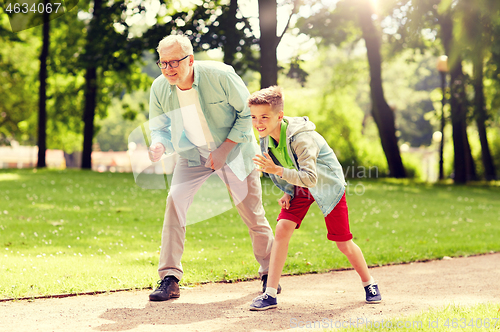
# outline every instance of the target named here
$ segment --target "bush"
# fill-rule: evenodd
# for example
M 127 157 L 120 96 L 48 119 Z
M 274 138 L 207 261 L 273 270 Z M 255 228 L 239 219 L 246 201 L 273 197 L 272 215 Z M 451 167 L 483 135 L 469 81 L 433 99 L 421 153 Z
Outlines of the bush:
M 500 127 L 497 126 L 492 128 L 487 129 L 488 139 L 491 155 L 492 153 L 493 162 L 495 167 L 497 180 L 498 179 L 500 178 Z
M 410 153 L 402 153 L 401 155 L 403 163 L 404 166 L 406 171 L 407 177 L 411 179 L 422 180 L 426 180 L 423 175 L 422 164 L 420 156 L 418 154 Z

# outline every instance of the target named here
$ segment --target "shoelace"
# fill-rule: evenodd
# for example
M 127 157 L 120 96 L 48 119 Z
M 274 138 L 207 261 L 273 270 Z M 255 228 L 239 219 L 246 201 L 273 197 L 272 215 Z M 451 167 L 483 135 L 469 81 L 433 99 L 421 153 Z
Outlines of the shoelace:
M 170 282 L 171 281 L 166 279 L 168 278 L 164 278 L 164 279 L 158 281 L 157 284 L 157 289 L 164 291 L 166 290 Z
M 265 293 L 260 295 L 254 299 L 254 302 L 260 300 L 264 300 L 268 298 L 268 295 Z
M 377 296 L 377 292 L 373 284 L 372 284 L 368 286 L 368 290 L 371 294 L 375 296 L 376 294 Z

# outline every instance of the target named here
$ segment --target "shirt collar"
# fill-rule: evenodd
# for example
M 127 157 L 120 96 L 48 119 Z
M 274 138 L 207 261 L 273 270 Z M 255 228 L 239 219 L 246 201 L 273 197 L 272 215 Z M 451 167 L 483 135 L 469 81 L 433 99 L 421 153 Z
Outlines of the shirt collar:
M 199 69 L 196 61 L 194 61 L 193 65 L 194 77 L 193 86 L 198 86 L 199 84 L 200 75 L 199 74 Z
M 280 132 L 280 138 L 277 148 L 275 145 L 274 138 L 273 140 L 270 136 L 269 143 L 270 147 L 278 149 L 282 149 L 282 148 L 286 147 L 286 132 L 288 124 L 286 121 L 286 120 L 283 119 L 280 125 L 281 125 Z

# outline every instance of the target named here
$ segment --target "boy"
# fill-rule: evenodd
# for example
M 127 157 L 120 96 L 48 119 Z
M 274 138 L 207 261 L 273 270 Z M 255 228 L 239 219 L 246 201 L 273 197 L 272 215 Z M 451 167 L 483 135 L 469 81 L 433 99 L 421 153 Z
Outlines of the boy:
M 271 253 L 270 268 L 265 293 L 254 299 L 250 310 L 265 310 L 277 307 L 277 289 L 280 276 L 286 260 L 289 242 L 294 230 L 299 228 L 311 204 L 316 201 L 324 215 L 329 239 L 336 242 L 337 246 L 346 256 L 360 277 L 365 290 L 367 303 L 381 303 L 381 296 L 376 283 L 370 274 L 366 262 L 360 249 L 352 240 L 353 236 L 349 231 L 348 213 L 345 197 L 345 183 L 342 168 L 333 151 L 321 135 L 315 131 L 315 125 L 305 117 L 284 117 L 282 88 L 273 86 L 251 94 L 248 100 L 253 125 L 259 133 L 262 155 L 257 155 L 253 159 L 259 170 L 268 174 L 277 187 L 284 191 L 284 195 L 278 201 L 282 209 L 277 219 L 275 238 Z

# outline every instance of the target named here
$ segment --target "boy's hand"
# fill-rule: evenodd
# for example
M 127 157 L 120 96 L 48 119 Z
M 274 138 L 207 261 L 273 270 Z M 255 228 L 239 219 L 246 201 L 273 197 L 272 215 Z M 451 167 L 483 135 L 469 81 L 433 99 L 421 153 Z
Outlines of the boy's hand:
M 272 159 L 268 153 L 264 153 L 264 156 L 260 155 L 257 155 L 253 158 L 252 159 L 257 167 L 257 170 L 263 172 L 277 175 L 281 177 L 283 174 L 283 167 L 275 165 Z
M 285 193 L 279 200 L 278 198 L 278 202 L 281 207 L 281 208 L 288 209 L 289 209 L 290 205 L 291 196 L 289 194 Z

